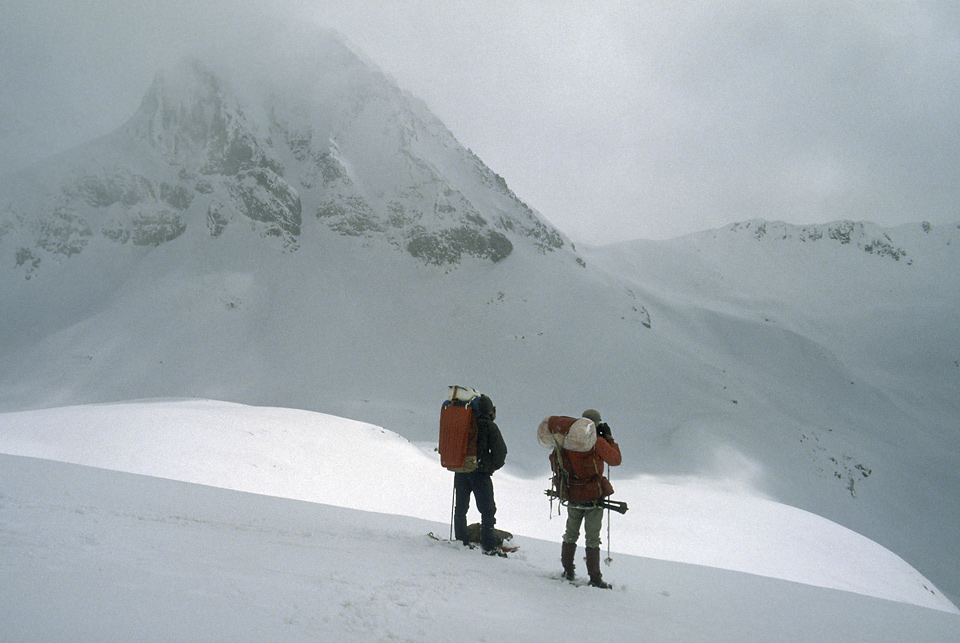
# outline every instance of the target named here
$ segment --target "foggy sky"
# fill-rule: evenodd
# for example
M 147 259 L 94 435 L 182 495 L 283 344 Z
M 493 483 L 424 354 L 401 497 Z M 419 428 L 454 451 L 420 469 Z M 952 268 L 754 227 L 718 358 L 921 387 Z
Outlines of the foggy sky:
M 292 0 L 215 2 L 207 0 L 5 0 L 0 5 L 0 172 L 11 171 L 115 129 L 135 112 L 156 71 L 178 61 L 199 47 L 215 48 L 230 35 L 277 19 L 312 22 L 339 30 L 403 88 L 423 99 L 460 140 L 506 180 L 514 192 L 577 242 L 604 243 L 637 238 L 667 238 L 757 217 L 803 224 L 854 218 L 889 225 L 927 220 L 936 224 L 960 222 L 960 3 L 847 0 L 719 1 L 715 2 L 512 0 L 496 3 L 457 0 L 349 1 Z

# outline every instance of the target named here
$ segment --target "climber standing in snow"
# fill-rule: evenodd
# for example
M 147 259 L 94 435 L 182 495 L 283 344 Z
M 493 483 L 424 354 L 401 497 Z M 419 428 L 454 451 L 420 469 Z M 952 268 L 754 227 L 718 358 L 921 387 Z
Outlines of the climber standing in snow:
M 561 559 L 564 580 L 575 580 L 575 557 L 581 526 L 584 527 L 586 564 L 591 586 L 603 588 L 612 588 L 602 578 L 600 567 L 600 536 L 604 508 L 597 504 L 603 498 L 613 493 L 612 486 L 603 474 L 605 463 L 615 467 L 621 463 L 620 448 L 613 439 L 609 426 L 601 420 L 600 413 L 592 408 L 582 412 L 582 417 L 592 420 L 596 426 L 596 442 L 593 449 L 583 452 L 561 449 L 555 451 L 549 456 L 554 472 L 563 472 L 566 486 L 566 503 L 568 515 L 562 540 Z
M 470 545 L 467 524 L 467 514 L 470 504 L 470 494 L 474 495 L 478 509 L 481 514 L 481 545 L 484 553 L 491 555 L 503 555 L 498 546 L 494 530 L 496 509 L 492 474 L 504 465 L 507 453 L 507 449 L 500 430 L 495 421 L 496 409 L 489 397 L 481 394 L 475 406 L 477 429 L 477 469 L 468 473 L 456 472 L 454 478 L 455 501 L 454 520 L 454 532 L 455 538 L 466 545 Z

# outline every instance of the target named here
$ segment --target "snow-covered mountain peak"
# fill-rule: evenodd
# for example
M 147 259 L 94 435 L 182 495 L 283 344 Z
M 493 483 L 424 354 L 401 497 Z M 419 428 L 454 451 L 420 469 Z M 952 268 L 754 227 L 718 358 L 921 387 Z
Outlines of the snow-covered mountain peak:
M 169 163 L 182 170 L 214 174 L 236 175 L 243 165 L 262 165 L 266 155 L 257 141 L 254 127 L 247 122 L 242 109 L 233 94 L 226 90 L 221 79 L 198 60 L 190 59 L 172 68 L 158 72 L 152 85 L 145 95 L 140 108 L 121 134 L 144 142 L 157 149 Z
M 15 190 L 0 183 L 0 226 L 17 245 L 0 243 L 0 252 L 27 277 L 96 246 L 109 253 L 102 240 L 153 248 L 186 236 L 217 238 L 228 228 L 279 241 L 282 250 L 297 251 L 306 235 L 313 241 L 331 235 L 389 247 L 429 265 L 455 265 L 468 258 L 497 263 L 521 247 L 541 254 L 570 246 L 564 236 L 519 199 L 493 171 L 462 145 L 422 102 L 399 89 L 385 74 L 356 54 L 339 36 L 323 30 L 309 30 L 267 47 L 250 46 L 233 57 L 195 58 L 158 73 L 136 114 L 118 131 L 17 177 L 28 188 Z

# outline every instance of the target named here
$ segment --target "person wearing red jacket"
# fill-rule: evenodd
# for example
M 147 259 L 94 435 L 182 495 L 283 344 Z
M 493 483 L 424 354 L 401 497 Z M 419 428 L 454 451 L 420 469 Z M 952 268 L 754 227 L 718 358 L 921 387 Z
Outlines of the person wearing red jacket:
M 597 439 L 594 448 L 586 452 L 563 450 L 555 451 L 550 457 L 554 471 L 563 471 L 566 482 L 564 493 L 568 513 L 565 530 L 562 540 L 561 561 L 563 568 L 563 579 L 575 580 L 575 557 L 581 526 L 583 525 L 585 540 L 586 566 L 592 587 L 611 588 L 610 584 L 603 581 L 600 569 L 600 533 L 602 525 L 603 508 L 597 505 L 598 500 L 613 493 L 612 486 L 603 474 L 605 465 L 618 466 L 622 459 L 619 447 L 614 440 L 608 425 L 601 420 L 600 412 L 589 408 L 581 414 L 595 423 L 597 427 Z

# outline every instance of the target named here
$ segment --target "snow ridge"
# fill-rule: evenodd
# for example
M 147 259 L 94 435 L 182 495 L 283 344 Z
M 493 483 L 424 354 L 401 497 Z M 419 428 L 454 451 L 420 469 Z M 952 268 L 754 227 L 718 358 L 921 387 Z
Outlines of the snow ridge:
M 358 510 L 437 521 L 449 512 L 450 473 L 440 467 L 434 449 L 420 449 L 395 434 L 378 427 L 330 416 L 289 409 L 262 408 L 200 400 L 86 406 L 0 415 L 0 453 L 40 458 Z M 617 497 L 642 500 L 642 519 L 634 511 L 615 517 L 615 552 L 732 570 L 865 595 L 960 614 L 932 583 L 896 556 L 859 535 L 819 517 L 763 498 L 729 494 L 696 480 L 672 481 L 644 477 L 617 480 Z M 563 521 L 551 520 L 535 507 L 546 508 L 542 480 L 517 477 L 508 470 L 496 474 L 498 522 L 525 544 L 533 537 L 555 542 Z

